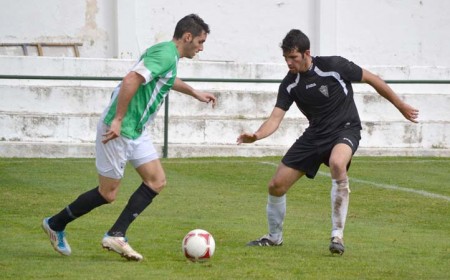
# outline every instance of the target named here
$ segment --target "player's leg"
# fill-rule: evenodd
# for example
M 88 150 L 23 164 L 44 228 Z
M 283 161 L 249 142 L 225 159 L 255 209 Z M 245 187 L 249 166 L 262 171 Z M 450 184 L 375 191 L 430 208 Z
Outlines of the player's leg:
M 142 183 L 131 196 L 127 204 L 116 222 L 107 233 L 111 236 L 122 237 L 126 236 L 126 232 L 131 223 L 142 213 L 164 187 L 165 183 L 165 173 L 159 160 L 156 159 L 152 161 L 144 164 L 136 169 L 142 179 Z
M 109 250 L 113 250 L 129 260 L 139 261 L 143 259 L 142 255 L 134 250 L 128 243 L 126 236 L 126 232 L 131 224 L 147 207 L 164 187 L 165 183 L 165 174 L 163 169 L 159 160 L 155 159 L 136 168 L 143 181 L 137 189 L 131 196 L 127 204 L 111 229 L 107 232 L 102 240 L 102 246 Z
M 346 144 L 340 143 L 333 147 L 329 161 L 330 171 L 332 179 L 331 197 L 332 221 L 332 226 L 330 250 L 333 253 L 344 254 L 344 247 L 343 240 L 345 224 L 349 205 L 349 195 L 350 191 L 348 178 L 347 175 L 347 168 L 351 160 L 353 152 L 350 146 Z
M 99 186 L 92 189 L 80 195 L 71 203 L 55 215 L 44 219 L 42 225 L 49 238 L 54 249 L 58 252 L 64 255 L 70 255 L 71 249 L 65 237 L 65 229 L 67 224 L 88 213 L 99 206 L 109 203 L 115 200 L 116 194 L 120 184 L 120 179 L 123 175 L 123 171 L 126 160 L 123 152 L 125 143 L 118 138 L 116 141 L 111 141 L 106 144 L 101 143 L 102 135 L 107 128 L 101 121 L 97 128 L 96 151 L 96 165 L 99 176 Z
M 286 194 L 296 181 L 300 179 L 304 175 L 310 178 L 314 178 L 322 162 L 317 153 L 317 146 L 314 139 L 310 139 L 304 136 L 302 136 L 293 144 L 284 156 L 269 184 L 268 192 L 267 215 L 269 229 L 269 233 L 257 240 L 248 243 L 248 245 L 255 246 L 272 246 L 281 245 L 283 241 L 282 234 L 283 224 L 286 211 Z
M 49 237 L 52 245 L 56 251 L 64 255 L 70 255 L 71 249 L 65 237 L 65 229 L 67 224 L 84 215 L 96 208 L 110 202 L 103 197 L 101 193 L 101 183 L 100 187 L 96 187 L 80 195 L 71 203 L 54 216 L 43 219 L 42 227 Z
M 305 173 L 292 168 L 280 163 L 274 176 L 271 180 L 269 184 L 267 210 L 267 215 L 269 230 L 269 234 L 271 238 L 275 241 L 282 242 L 282 234 L 283 224 L 286 213 L 286 194 L 292 185 L 304 175 Z
M 130 162 L 135 168 L 143 181 L 131 196 L 127 204 L 114 224 L 105 235 L 102 241 L 102 246 L 107 249 L 113 250 L 129 260 L 134 260 L 139 261 L 143 259 L 142 255 L 133 250 L 127 241 L 126 232 L 131 224 L 147 207 L 164 187 L 166 183 L 165 174 L 157 153 L 147 134 L 145 134 L 138 139 L 133 141 L 133 150 L 131 156 Z
M 258 239 L 250 242 L 246 245 L 251 246 L 277 246 L 282 245 L 283 241 L 282 232 L 283 234 L 283 224 L 286 213 L 286 194 L 289 189 L 298 179 L 302 177 L 305 173 L 289 167 L 282 163 L 280 163 L 275 174 L 269 184 L 268 191 L 269 191 L 267 204 L 267 208 L 266 206 L 269 233 Z

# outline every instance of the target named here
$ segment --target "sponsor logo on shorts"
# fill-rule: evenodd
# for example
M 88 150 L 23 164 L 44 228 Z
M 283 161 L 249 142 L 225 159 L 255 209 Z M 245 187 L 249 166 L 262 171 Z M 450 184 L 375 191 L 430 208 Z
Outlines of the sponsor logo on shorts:
M 349 142 L 352 147 L 354 147 L 354 146 L 353 142 L 349 139 L 345 137 L 344 139 L 343 137 L 343 140 Z

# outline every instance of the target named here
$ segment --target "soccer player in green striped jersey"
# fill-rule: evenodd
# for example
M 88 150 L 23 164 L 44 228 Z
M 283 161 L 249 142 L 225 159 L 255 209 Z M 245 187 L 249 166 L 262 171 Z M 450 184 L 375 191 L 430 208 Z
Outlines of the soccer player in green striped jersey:
M 216 103 L 216 98 L 213 94 L 196 90 L 177 77 L 177 65 L 180 58 L 192 58 L 199 52 L 203 50 L 203 46 L 210 31 L 208 26 L 198 15 L 190 14 L 181 19 L 177 24 L 171 41 L 159 43 L 149 48 L 143 53 L 138 61 L 113 92 L 111 100 L 101 117 L 97 127 L 96 148 L 96 165 L 98 173 L 99 182 L 98 186 L 82 194 L 70 204 L 55 215 L 44 219 L 41 225 L 47 234 L 54 249 L 62 255 L 71 255 L 71 249 L 65 237 L 65 229 L 67 224 L 96 208 L 102 205 L 113 202 L 116 198 L 127 161 L 131 163 L 142 179 L 142 183 L 132 195 L 124 209 L 112 227 L 107 231 L 102 240 L 103 248 L 116 252 L 127 259 L 137 261 L 143 260 L 143 256 L 131 248 L 126 237 L 126 231 L 135 218 L 143 211 L 162 190 L 166 183 L 165 173 L 146 127 L 151 124 L 170 89 L 189 95 L 202 102 L 211 103 L 213 108 Z

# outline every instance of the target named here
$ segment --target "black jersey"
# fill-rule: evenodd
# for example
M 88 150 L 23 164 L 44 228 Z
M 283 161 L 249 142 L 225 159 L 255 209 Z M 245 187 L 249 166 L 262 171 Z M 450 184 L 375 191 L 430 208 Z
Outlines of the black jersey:
M 362 78 L 362 68 L 342 57 L 338 56 L 332 56 L 328 57 L 313 57 L 312 62 L 312 68 L 305 73 L 298 74 L 288 73 L 280 85 L 278 93 L 277 101 L 275 106 L 287 111 L 294 102 L 309 121 L 309 126 L 304 133 L 305 136 L 319 137 L 326 137 L 334 135 L 345 129 L 354 129 L 361 130 L 361 124 L 360 120 L 353 96 L 352 81 L 360 82 Z

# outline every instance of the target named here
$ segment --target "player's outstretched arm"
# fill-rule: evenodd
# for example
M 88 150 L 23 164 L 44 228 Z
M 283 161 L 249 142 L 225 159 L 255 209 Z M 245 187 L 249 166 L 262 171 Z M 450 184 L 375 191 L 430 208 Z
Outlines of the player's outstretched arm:
M 217 98 L 212 94 L 207 92 L 199 91 L 196 90 L 180 79 L 176 77 L 173 87 L 173 89 L 177 91 L 191 96 L 197 99 L 202 102 L 210 103 L 211 101 L 213 109 L 215 107 L 217 102 Z
M 260 127 L 255 133 L 243 133 L 237 137 L 237 144 L 239 145 L 243 143 L 252 143 L 258 140 L 265 138 L 269 136 L 277 130 L 280 124 L 283 119 L 286 112 L 278 107 L 275 107 L 272 112 L 270 116 Z
M 418 123 L 418 118 L 419 110 L 411 106 L 399 98 L 395 93 L 386 83 L 386 82 L 376 75 L 372 73 L 367 70 L 363 69 L 362 82 L 368 83 L 370 85 L 382 96 L 392 103 L 401 113 L 406 119 L 414 123 Z

